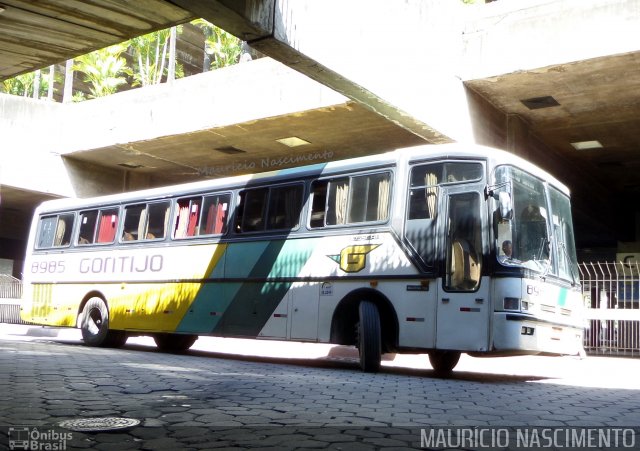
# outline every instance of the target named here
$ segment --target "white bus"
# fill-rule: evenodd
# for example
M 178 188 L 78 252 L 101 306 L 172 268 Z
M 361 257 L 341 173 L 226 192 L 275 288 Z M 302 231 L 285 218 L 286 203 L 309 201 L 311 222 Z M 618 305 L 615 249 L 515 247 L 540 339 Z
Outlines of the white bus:
M 45 202 L 35 212 L 24 265 L 25 290 L 21 313 L 23 320 L 41 325 L 80 327 L 85 344 L 93 346 L 122 346 L 130 335 L 151 335 L 160 349 L 174 351 L 187 350 L 200 335 L 305 341 L 357 346 L 363 371 L 378 371 L 382 353 L 427 353 L 436 372 L 451 372 L 462 352 L 477 356 L 503 356 L 527 354 L 578 354 L 582 349 L 583 315 L 568 189 L 549 174 L 513 154 L 489 148 L 452 144 L 401 149 L 385 154 L 245 176 L 226 178 L 87 199 L 64 199 Z

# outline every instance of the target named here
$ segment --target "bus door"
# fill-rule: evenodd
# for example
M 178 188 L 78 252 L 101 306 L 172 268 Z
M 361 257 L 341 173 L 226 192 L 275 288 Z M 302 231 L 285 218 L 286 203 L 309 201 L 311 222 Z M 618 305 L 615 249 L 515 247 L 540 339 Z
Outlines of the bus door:
M 443 219 L 442 248 L 444 252 L 444 268 L 442 282 L 439 286 L 436 311 L 436 348 L 465 351 L 486 351 L 489 343 L 489 284 L 481 281 L 483 246 L 483 199 L 481 187 L 476 191 L 469 191 L 469 185 L 442 187 L 442 193 L 446 215 Z

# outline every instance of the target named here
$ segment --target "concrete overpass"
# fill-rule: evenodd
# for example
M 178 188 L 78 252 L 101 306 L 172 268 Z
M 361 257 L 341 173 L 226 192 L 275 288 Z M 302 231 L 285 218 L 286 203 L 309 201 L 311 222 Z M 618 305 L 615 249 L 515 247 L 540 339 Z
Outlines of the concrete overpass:
M 505 148 L 541 164 L 568 184 L 574 193 L 576 225 L 580 248 L 602 255 L 635 250 L 639 159 L 640 131 L 636 121 L 640 114 L 640 0 L 506 0 L 474 6 L 434 0 L 411 0 L 400 3 L 381 0 L 325 1 L 248 0 L 244 2 L 204 0 L 149 0 L 117 3 L 101 0 L 70 5 L 50 0 L 38 2 L 3 0 L 0 5 L 0 75 L 3 79 L 157 29 L 202 17 L 243 39 L 258 50 L 311 79 L 300 76 L 270 60 L 260 61 L 145 91 L 133 91 L 79 105 L 46 105 L 1 97 L 0 129 L 4 135 L 2 185 L 3 202 L 0 235 L 16 238 L 29 211 L 24 207 L 47 195 L 83 195 L 160 184 L 210 175 L 201 170 L 269 155 L 275 157 L 292 151 L 274 140 L 294 135 L 312 142 L 303 152 L 331 152 L 335 158 L 358 153 L 373 153 L 395 147 L 423 142 L 473 141 Z M 581 142 L 598 141 L 603 148 L 576 150 Z M 57 166 L 67 177 L 41 177 Z M 46 133 L 30 133 L 34 127 Z

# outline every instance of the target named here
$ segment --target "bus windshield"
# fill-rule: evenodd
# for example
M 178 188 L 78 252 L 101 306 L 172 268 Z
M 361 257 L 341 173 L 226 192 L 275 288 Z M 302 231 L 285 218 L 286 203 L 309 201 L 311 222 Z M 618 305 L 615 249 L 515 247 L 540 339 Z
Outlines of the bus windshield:
M 552 204 L 554 208 L 549 208 L 546 193 L 547 189 L 543 181 L 519 169 L 509 166 L 499 166 L 495 173 L 495 182 L 506 189 L 510 188 L 511 214 L 509 218 L 497 218 L 494 230 L 496 231 L 496 254 L 500 263 L 506 266 L 518 266 L 545 273 L 551 272 L 571 279 L 571 269 L 575 260 L 575 251 L 572 244 L 569 250 L 566 246 L 566 237 L 558 238 L 563 244 L 556 243 L 552 247 L 552 239 L 558 234 L 566 234 L 566 230 L 572 223 L 568 197 L 553 188 Z M 553 210 L 553 219 L 549 216 Z M 496 211 L 498 206 L 494 200 Z M 551 230 L 557 230 L 553 235 Z

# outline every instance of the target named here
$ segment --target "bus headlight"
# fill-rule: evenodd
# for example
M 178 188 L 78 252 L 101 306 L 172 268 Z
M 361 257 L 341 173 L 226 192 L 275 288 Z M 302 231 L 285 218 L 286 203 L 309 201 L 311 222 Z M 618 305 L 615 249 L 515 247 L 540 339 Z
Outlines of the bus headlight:
M 503 306 L 504 310 L 520 310 L 520 300 L 519 298 L 509 297 L 505 297 L 503 300 Z

